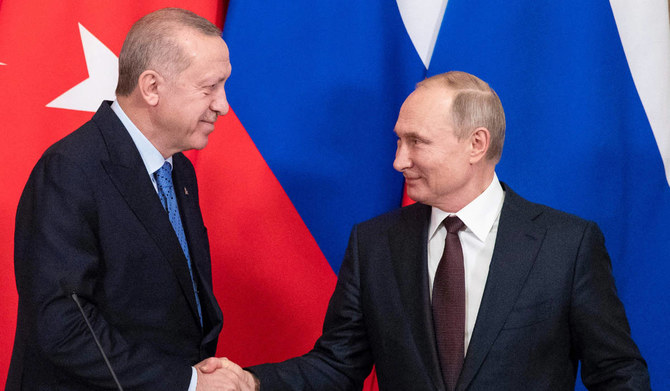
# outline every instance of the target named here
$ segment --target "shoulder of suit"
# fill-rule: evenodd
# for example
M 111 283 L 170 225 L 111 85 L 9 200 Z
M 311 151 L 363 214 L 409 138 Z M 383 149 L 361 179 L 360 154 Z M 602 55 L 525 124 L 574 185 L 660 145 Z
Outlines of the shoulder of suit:
M 411 205 L 395 209 L 370 219 L 357 224 L 358 227 L 369 228 L 374 227 L 382 229 L 399 223 L 418 222 L 420 223 L 427 222 L 430 216 L 431 207 L 420 203 L 416 203 Z
M 111 102 L 105 101 L 100 106 L 92 118 L 83 124 L 78 128 L 55 143 L 45 151 L 44 156 L 59 154 L 65 155 L 70 159 L 85 164 L 89 164 L 99 160 L 109 157 L 109 144 L 122 143 L 126 142 L 130 144 L 132 140 L 121 122 L 113 111 L 110 106 Z
M 567 226 L 584 228 L 595 223 L 574 214 L 567 212 L 542 204 L 527 200 L 516 194 L 509 186 L 505 185 L 504 186 L 506 192 L 502 217 L 503 219 L 506 213 L 514 213 L 526 216 L 535 222 L 550 226 Z
M 47 157 L 51 155 L 63 155 L 74 161 L 87 162 L 99 158 L 99 153 L 106 153 L 104 140 L 96 123 L 91 119 L 75 130 L 53 144 L 44 152 L 43 157 Z

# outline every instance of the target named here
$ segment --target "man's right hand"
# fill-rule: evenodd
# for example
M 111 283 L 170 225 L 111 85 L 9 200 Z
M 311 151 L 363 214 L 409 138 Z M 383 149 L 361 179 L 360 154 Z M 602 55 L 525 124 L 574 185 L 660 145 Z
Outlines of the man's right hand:
M 194 366 L 198 373 L 198 377 L 196 391 L 218 390 L 233 391 L 253 391 L 260 390 L 254 377 L 251 373 L 244 370 L 236 364 L 226 358 L 219 358 L 211 357 L 199 363 Z

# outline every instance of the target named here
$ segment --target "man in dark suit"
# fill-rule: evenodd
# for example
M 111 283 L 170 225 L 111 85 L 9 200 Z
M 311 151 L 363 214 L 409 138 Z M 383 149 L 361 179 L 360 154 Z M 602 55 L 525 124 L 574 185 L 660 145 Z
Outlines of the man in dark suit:
M 222 313 L 213 294 L 208 238 L 201 214 L 194 168 L 181 151 L 204 148 L 218 116 L 229 110 L 223 85 L 231 72 L 228 50 L 216 26 L 191 12 L 175 8 L 156 11 L 139 20 L 129 32 L 119 58 L 119 78 L 116 102 L 103 102 L 91 120 L 47 150 L 36 165 L 21 196 L 16 217 L 15 244 L 15 270 L 19 301 L 17 330 L 6 390 L 80 390 L 117 389 L 85 321 L 87 317 L 121 385 L 127 390 L 206 390 L 227 385 L 229 373 L 221 371 L 203 373 L 197 368 L 216 352 L 217 340 L 222 327 Z M 74 300 L 78 298 L 83 308 L 83 316 Z M 240 367 L 228 366 L 229 371 L 241 371 Z
M 504 111 L 497 95 L 485 82 L 464 72 L 450 72 L 422 81 L 403 104 L 395 129 L 398 141 L 394 167 L 404 175 L 409 196 L 419 203 L 380 216 L 354 227 L 319 340 L 309 354 L 277 364 L 267 364 L 248 368 L 260 380 L 260 390 L 333 390 L 360 389 L 374 363 L 380 390 L 573 390 L 580 361 L 583 382 L 590 390 L 649 390 L 650 386 L 646 364 L 632 339 L 622 303 L 618 299 L 603 236 L 595 223 L 525 200 L 499 181 L 494 170 L 502 152 L 505 129 Z

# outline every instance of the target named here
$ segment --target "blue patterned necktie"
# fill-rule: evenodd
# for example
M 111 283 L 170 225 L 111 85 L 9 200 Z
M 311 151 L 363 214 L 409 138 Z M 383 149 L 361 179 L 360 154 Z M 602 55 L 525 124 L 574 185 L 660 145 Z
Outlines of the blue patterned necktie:
M 189 271 L 194 291 L 201 328 L 203 324 L 202 313 L 198 292 L 197 285 L 194 278 L 191 262 L 190 254 L 180 216 L 172 179 L 171 172 L 172 168 L 169 162 L 166 161 L 162 167 L 153 174 L 155 178 L 160 199 L 163 206 L 168 213 L 169 219 L 178 239 L 187 261 Z

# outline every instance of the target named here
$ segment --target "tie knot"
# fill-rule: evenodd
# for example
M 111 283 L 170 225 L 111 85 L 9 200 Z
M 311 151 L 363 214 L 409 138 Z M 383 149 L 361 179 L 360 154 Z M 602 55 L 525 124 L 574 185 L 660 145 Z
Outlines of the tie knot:
M 465 225 L 457 216 L 453 215 L 446 218 L 445 219 L 443 223 L 448 233 L 458 233 Z
M 158 181 L 167 181 L 172 182 L 171 173 L 172 168 L 169 162 L 166 161 L 163 166 L 154 173 L 155 176 Z

